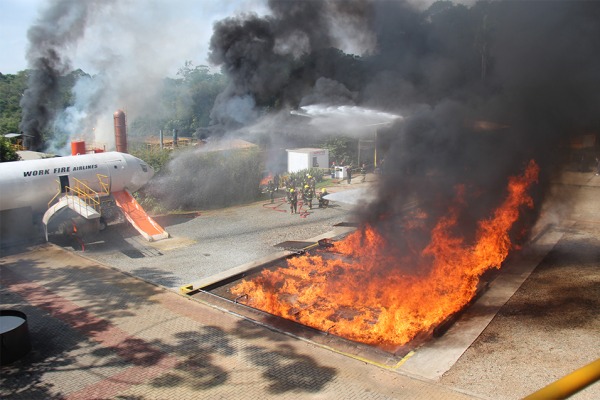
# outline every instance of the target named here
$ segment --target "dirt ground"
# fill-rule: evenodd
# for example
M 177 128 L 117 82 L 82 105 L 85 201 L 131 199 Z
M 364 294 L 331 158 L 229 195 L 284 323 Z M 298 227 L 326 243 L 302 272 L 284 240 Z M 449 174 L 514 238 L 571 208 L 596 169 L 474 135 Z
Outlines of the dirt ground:
M 556 196 L 562 199 L 566 192 L 574 201 L 570 204 L 556 203 L 548 207 L 546 217 L 560 209 L 560 215 L 554 213 L 550 229 L 563 232 L 562 238 L 546 256 L 520 288 L 500 310 L 489 325 L 452 368 L 442 377 L 441 382 L 496 399 L 513 399 L 523 397 L 600 358 L 600 229 L 600 189 L 596 187 L 573 185 L 560 185 L 555 188 Z M 600 383 L 597 383 L 574 395 L 573 399 L 600 399 Z

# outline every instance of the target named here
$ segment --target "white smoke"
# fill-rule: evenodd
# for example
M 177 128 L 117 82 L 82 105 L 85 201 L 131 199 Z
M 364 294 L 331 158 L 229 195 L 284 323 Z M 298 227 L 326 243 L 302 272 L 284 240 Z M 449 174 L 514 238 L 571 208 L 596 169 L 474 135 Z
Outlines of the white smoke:
M 138 115 L 155 113 L 156 97 L 165 78 L 169 76 L 174 77 L 187 60 L 196 65 L 206 65 L 209 41 L 212 31 L 212 22 L 229 15 L 250 10 L 260 11 L 265 8 L 264 1 L 251 0 L 241 1 L 225 1 L 207 0 L 200 2 L 185 0 L 126 0 L 117 2 L 88 3 L 88 7 L 93 7 L 94 13 L 89 13 L 82 31 L 77 38 L 66 46 L 58 47 L 61 59 L 70 61 L 73 66 L 93 75 L 92 79 L 83 76 L 74 87 L 74 104 L 54 119 L 54 127 L 57 137 L 46 146 L 62 154 L 66 151 L 67 147 L 58 148 L 73 139 L 84 138 L 108 149 L 114 149 L 113 113 L 118 109 L 124 109 L 129 121 L 133 121 Z M 52 2 L 46 12 L 46 20 L 53 15 Z
M 431 5 L 435 3 L 440 0 L 406 0 L 407 3 L 420 10 L 424 10 L 428 9 Z M 475 4 L 478 0 L 452 0 L 452 3 L 457 4 L 461 4 L 469 7 Z

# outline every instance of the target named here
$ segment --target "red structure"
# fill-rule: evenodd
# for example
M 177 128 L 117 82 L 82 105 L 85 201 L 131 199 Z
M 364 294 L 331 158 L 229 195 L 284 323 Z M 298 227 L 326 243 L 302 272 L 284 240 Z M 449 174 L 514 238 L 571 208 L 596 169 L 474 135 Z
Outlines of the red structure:
M 81 155 L 86 154 L 86 146 L 85 141 L 72 141 L 71 144 L 71 155 Z
M 125 114 L 123 110 L 117 110 L 114 114 L 115 143 L 117 152 L 127 153 L 127 140 L 126 123 L 126 119 Z

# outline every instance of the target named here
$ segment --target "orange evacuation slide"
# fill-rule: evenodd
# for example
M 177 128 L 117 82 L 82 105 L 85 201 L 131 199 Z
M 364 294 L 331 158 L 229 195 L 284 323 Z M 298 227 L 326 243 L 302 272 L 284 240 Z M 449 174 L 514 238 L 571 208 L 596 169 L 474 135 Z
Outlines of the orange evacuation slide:
M 141 235 L 148 241 L 154 241 L 168 238 L 169 234 L 158 224 L 150 217 L 135 199 L 127 190 L 114 192 L 112 194 L 117 206 L 122 210 L 126 218 Z

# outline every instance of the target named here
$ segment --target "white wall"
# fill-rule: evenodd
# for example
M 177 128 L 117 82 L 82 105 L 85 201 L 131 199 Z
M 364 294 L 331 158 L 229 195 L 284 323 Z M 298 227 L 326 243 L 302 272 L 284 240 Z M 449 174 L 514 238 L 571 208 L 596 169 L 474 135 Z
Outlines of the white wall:
M 328 149 L 318 149 L 320 150 L 313 152 L 310 156 L 309 161 L 311 164 L 311 168 L 312 166 L 312 161 L 313 157 L 317 156 L 317 161 L 319 165 L 319 168 L 328 168 L 329 166 L 329 160 Z
M 288 172 L 292 173 L 309 168 L 309 154 L 305 152 L 295 152 L 292 150 L 288 150 Z
M 295 150 L 291 149 L 287 150 L 288 154 L 288 172 L 293 173 L 301 170 L 308 169 L 313 167 L 313 158 L 316 157 L 319 168 L 329 168 L 329 162 L 328 149 L 301 149 Z

